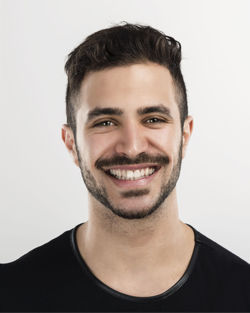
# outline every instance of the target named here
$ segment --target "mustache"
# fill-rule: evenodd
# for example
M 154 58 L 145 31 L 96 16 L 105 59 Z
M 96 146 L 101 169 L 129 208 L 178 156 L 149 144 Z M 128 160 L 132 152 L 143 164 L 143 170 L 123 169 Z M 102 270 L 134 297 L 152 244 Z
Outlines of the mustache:
M 156 163 L 162 165 L 166 165 L 170 162 L 168 156 L 158 155 L 155 156 L 144 153 L 138 155 L 135 159 L 131 159 L 125 156 L 115 156 L 109 159 L 98 159 L 95 163 L 95 167 L 98 169 L 102 169 L 102 167 L 107 167 L 121 165 L 127 165 L 145 163 Z

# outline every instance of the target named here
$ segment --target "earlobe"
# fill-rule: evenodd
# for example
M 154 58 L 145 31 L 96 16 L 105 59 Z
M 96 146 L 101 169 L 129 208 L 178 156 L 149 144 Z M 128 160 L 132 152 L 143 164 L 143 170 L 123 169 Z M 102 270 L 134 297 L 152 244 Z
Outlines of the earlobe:
M 64 143 L 68 151 L 72 157 L 75 164 L 79 167 L 79 163 L 77 154 L 75 142 L 74 135 L 72 130 L 68 125 L 64 124 L 62 127 L 61 132 L 61 136 Z
M 187 146 L 189 142 L 193 129 L 193 118 L 192 116 L 188 116 L 185 121 L 183 126 L 182 143 L 182 158 L 184 158 L 186 154 Z

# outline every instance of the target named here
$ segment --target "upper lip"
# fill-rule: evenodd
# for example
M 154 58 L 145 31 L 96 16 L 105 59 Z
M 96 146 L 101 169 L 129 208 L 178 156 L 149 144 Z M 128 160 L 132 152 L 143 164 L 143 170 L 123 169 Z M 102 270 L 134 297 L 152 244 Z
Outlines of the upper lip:
M 104 167 L 103 170 L 106 171 L 113 169 L 116 170 L 120 169 L 121 170 L 139 170 L 145 168 L 155 167 L 160 168 L 160 166 L 159 164 L 149 163 L 142 163 L 144 164 L 140 164 L 124 165 L 119 165 L 107 167 Z

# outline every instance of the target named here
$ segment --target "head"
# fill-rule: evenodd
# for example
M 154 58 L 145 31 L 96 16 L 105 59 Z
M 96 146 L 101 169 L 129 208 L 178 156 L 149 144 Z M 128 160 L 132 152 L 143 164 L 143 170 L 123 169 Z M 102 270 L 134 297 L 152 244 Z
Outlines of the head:
M 192 119 L 188 114 L 186 90 L 180 67 L 181 57 L 181 46 L 179 42 L 148 26 L 124 24 L 99 31 L 89 36 L 86 40 L 70 53 L 65 67 L 68 78 L 68 83 L 66 97 L 67 125 L 63 126 L 62 137 L 76 164 L 80 167 L 83 179 L 90 194 L 97 201 L 106 209 L 121 217 L 130 219 L 147 217 L 156 211 L 171 194 L 175 187 L 179 176 L 181 164 L 192 129 Z

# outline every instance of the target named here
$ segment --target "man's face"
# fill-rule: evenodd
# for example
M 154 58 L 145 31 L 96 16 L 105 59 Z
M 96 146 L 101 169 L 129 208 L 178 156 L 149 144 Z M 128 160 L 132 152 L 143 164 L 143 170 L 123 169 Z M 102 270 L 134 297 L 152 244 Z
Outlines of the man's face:
M 152 63 L 146 63 L 112 68 L 90 73 L 84 78 L 79 95 L 79 108 L 76 114 L 76 123 L 77 127 L 76 140 L 77 163 L 80 167 L 83 179 L 90 194 L 104 205 L 104 209 L 109 209 L 115 214 L 125 218 L 143 218 L 157 210 L 174 189 L 179 176 L 183 151 L 183 138 L 180 123 L 180 117 L 176 99 L 175 90 L 170 73 L 165 67 Z

